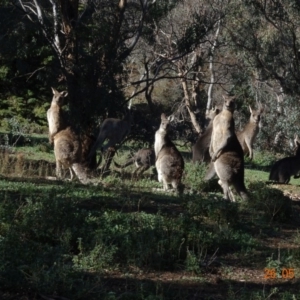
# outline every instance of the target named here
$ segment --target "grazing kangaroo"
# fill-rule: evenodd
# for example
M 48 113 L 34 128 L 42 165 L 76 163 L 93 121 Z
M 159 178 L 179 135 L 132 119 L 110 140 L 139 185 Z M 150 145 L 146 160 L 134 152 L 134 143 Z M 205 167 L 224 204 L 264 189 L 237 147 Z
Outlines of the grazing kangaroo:
M 295 156 L 287 157 L 279 160 L 272 166 L 269 177 L 269 180 L 278 182 L 279 183 L 288 184 L 292 175 L 296 179 L 300 177 L 300 141 L 297 134 L 296 136 L 295 134 L 294 140 L 296 151 L 296 152 Z
M 80 141 L 78 136 L 72 131 L 70 127 L 67 128 L 58 132 L 54 137 L 54 151 L 56 162 L 56 175 L 58 179 L 63 179 L 62 172 L 62 168 L 69 168 L 71 173 L 71 180 L 73 180 L 75 174 L 78 178 L 81 183 L 85 184 L 89 181 L 85 170 L 81 161 L 82 157 L 82 150 Z
M 124 163 L 126 164 L 120 165 L 118 164 L 114 161 L 115 166 L 120 169 L 126 168 L 126 167 L 135 163 L 136 167 L 137 167 L 132 176 L 138 175 L 137 176 L 137 177 L 147 170 L 152 166 L 155 165 L 155 154 L 153 149 L 147 148 L 143 148 L 136 152 L 131 158 Z
M 52 101 L 50 107 L 47 112 L 47 118 L 49 129 L 49 141 L 52 145 L 53 143 L 53 136 L 61 130 L 66 128 L 66 122 L 64 119 L 63 112 L 61 108 L 64 104 L 64 98 L 69 94 L 65 91 L 59 93 L 56 89 L 52 88 L 53 96 Z
M 252 110 L 252 109 L 249 105 L 250 113 L 251 113 L 249 121 L 246 125 L 245 127 L 242 131 L 236 132 L 237 137 L 242 147 L 244 154 L 244 155 L 248 155 L 251 160 L 253 159 L 253 145 L 256 137 L 259 132 L 260 123 L 261 117 L 262 112 L 263 113 L 264 109 L 261 105 L 258 110 Z
M 160 128 L 156 131 L 155 136 L 155 142 L 154 147 L 156 159 L 156 163 L 155 163 L 158 174 L 158 181 L 163 183 L 163 190 L 168 190 L 170 185 L 179 192 L 183 192 L 183 187 L 181 183 L 181 179 L 183 174 L 184 168 L 184 162 L 183 158 L 181 154 L 173 143 L 170 139 L 168 135 L 169 127 L 169 121 L 165 115 L 166 114 L 162 114 Z
M 234 97 L 223 96 L 224 100 L 223 110 L 213 119 L 213 127 L 211 141 L 209 149 L 215 171 L 219 179 L 218 183 L 223 187 L 224 198 L 228 200 L 235 201 L 232 191 L 229 189 L 232 184 L 237 192 L 244 200 L 248 198 L 247 192 L 244 183 L 244 157 L 242 148 L 235 134 L 235 126 L 233 116 L 233 114 L 235 107 Z M 210 180 L 213 174 L 208 173 L 205 178 Z
M 200 162 L 206 162 L 206 163 L 210 162 L 209 148 L 211 140 L 211 136 L 213 127 L 213 121 L 215 117 L 220 111 L 219 109 L 215 108 L 210 110 L 206 117 L 208 124 L 204 132 L 201 134 L 192 148 L 192 157 L 193 163 Z
M 131 114 L 132 113 L 128 112 L 123 119 L 109 118 L 105 119 L 101 125 L 98 136 L 88 156 L 90 159 L 96 152 L 97 148 L 101 147 L 101 152 L 105 152 L 108 148 L 113 147 L 122 142 L 127 135 L 128 135 L 130 131 L 131 121 Z M 107 138 L 109 140 L 105 146 L 101 146 Z

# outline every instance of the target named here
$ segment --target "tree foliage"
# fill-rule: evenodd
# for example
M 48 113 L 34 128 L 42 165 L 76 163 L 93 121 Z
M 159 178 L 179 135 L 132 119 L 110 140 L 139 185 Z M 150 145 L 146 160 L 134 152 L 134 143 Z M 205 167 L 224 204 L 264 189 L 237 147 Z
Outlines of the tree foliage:
M 141 103 L 147 103 L 148 110 L 144 116 L 158 116 L 162 109 L 174 116 L 185 136 L 187 127 L 192 134 L 201 132 L 206 109 L 219 103 L 222 93 L 232 93 L 238 95 L 238 108 L 235 119 L 239 128 L 248 118 L 248 105 L 256 106 L 260 102 L 266 106 L 265 125 L 268 130 L 263 130 L 261 147 L 273 147 L 275 136 L 282 134 L 281 141 L 288 140 L 299 130 L 299 112 L 294 108 L 298 105 L 300 91 L 298 82 L 300 78 L 299 61 L 299 40 L 300 8 L 298 2 L 286 0 L 274 1 L 268 0 L 226 1 L 190 0 L 186 1 L 114 0 L 71 1 L 53 0 L 15 1 L 4 1 L 0 9 L 0 100 L 0 113 L 3 119 L 17 116 L 21 121 L 46 126 L 45 112 L 51 100 L 51 86 L 69 90 L 69 109 L 73 126 L 84 131 L 93 129 L 105 116 L 121 116 L 127 104 L 133 102 L 137 109 L 147 110 Z

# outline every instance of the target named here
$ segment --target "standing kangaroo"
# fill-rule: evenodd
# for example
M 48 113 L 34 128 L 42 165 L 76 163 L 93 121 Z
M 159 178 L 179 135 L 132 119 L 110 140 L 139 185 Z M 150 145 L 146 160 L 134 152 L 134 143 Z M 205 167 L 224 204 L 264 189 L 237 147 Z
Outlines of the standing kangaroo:
M 123 119 L 109 118 L 105 119 L 101 125 L 98 136 L 88 156 L 89 159 L 94 155 L 99 147 L 101 147 L 101 151 L 104 152 L 110 147 L 114 147 L 118 144 L 120 144 L 129 133 L 131 124 L 131 114 L 132 113 L 128 112 Z M 107 138 L 109 140 L 106 145 L 102 146 Z
M 227 200 L 235 201 L 234 196 L 230 189 L 230 185 L 233 185 L 237 192 L 244 200 L 248 198 L 247 192 L 244 183 L 244 157 L 242 148 L 235 134 L 235 126 L 233 116 L 233 114 L 235 107 L 234 97 L 223 96 L 224 100 L 223 110 L 213 119 L 213 127 L 209 152 L 214 166 L 215 171 L 220 180 L 218 182 L 223 189 L 224 197 Z M 212 174 L 207 174 L 206 179 L 210 179 Z
M 153 149 L 147 148 L 142 148 L 137 152 L 128 160 L 122 165 L 120 165 L 115 162 L 114 163 L 116 167 L 121 169 L 125 168 L 130 165 L 135 163 L 136 167 L 137 167 L 132 176 L 134 177 L 135 175 L 139 176 L 140 175 L 151 167 L 151 166 L 155 164 L 155 154 Z
M 251 160 L 253 159 L 253 145 L 257 135 L 259 132 L 260 123 L 261 117 L 262 112 L 263 113 L 264 109 L 261 105 L 258 110 L 252 110 L 252 109 L 249 105 L 250 113 L 251 113 L 249 121 L 243 130 L 236 133 L 238 139 L 242 147 L 244 154 L 244 155 L 248 155 Z
M 64 118 L 63 114 L 62 107 L 64 104 L 64 98 L 69 94 L 65 91 L 59 93 L 56 89 L 52 88 L 53 96 L 52 101 L 50 107 L 47 112 L 47 118 L 49 129 L 49 141 L 52 145 L 53 143 L 53 139 L 54 135 L 58 133 L 61 130 L 66 128 L 66 121 Z
M 275 181 L 279 183 L 288 184 L 292 175 L 296 179 L 300 177 L 300 141 L 297 134 L 296 136 L 295 134 L 294 140 L 296 152 L 295 156 L 287 157 L 279 160 L 272 166 L 269 177 L 269 180 Z
M 156 131 L 155 136 L 155 142 L 154 147 L 156 159 L 156 163 L 155 163 L 158 174 L 158 181 L 163 183 L 163 190 L 168 190 L 170 185 L 179 192 L 182 192 L 183 187 L 181 183 L 181 179 L 183 174 L 184 168 L 184 162 L 183 158 L 181 154 L 173 143 L 170 139 L 168 135 L 169 129 L 169 121 L 163 112 L 161 116 L 161 121 L 160 128 Z
M 206 116 L 206 120 L 208 124 L 204 132 L 201 134 L 192 148 L 192 157 L 193 163 L 200 162 L 206 162 L 206 163 L 210 162 L 209 148 L 211 140 L 211 136 L 213 127 L 213 121 L 216 115 L 220 112 L 219 109 L 215 108 L 210 110 L 208 114 Z
M 70 127 L 60 131 L 54 136 L 54 151 L 56 162 L 56 176 L 59 180 L 63 178 L 62 173 L 62 168 L 69 168 L 71 175 L 71 180 L 73 180 L 75 174 L 78 178 L 80 182 L 84 184 L 88 183 L 88 180 L 86 172 L 82 164 L 82 152 L 81 143 L 78 136 L 72 131 Z

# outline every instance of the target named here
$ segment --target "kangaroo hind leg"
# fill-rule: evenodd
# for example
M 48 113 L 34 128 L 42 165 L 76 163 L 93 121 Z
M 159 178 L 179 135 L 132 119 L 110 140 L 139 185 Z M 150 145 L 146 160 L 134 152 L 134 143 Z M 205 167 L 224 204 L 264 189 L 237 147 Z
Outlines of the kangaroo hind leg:
M 244 200 L 248 200 L 249 196 L 248 198 L 248 193 L 243 183 L 242 185 L 240 184 L 235 183 L 234 186 L 235 189 L 239 196 Z
M 229 200 L 235 202 L 235 198 L 232 192 L 232 191 L 229 186 L 228 182 L 224 182 L 220 180 L 219 179 L 218 184 L 222 187 L 223 191 L 224 197 L 225 200 Z

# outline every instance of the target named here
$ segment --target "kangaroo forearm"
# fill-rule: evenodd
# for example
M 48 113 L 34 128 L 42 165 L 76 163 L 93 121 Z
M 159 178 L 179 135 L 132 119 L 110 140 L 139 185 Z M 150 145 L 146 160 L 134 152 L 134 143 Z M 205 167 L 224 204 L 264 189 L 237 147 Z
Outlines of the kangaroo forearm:
M 224 140 L 226 141 L 222 141 L 224 142 L 220 144 L 216 150 L 215 148 L 214 155 L 218 155 L 228 144 L 229 139 Z

